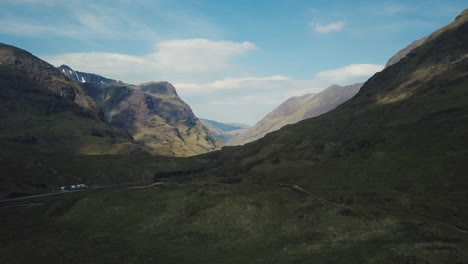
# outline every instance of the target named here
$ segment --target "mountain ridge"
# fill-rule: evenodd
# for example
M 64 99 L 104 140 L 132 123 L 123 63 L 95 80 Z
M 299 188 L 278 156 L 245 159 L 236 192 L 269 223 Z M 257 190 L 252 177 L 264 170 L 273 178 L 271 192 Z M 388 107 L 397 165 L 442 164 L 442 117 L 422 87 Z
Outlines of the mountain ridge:
M 203 124 L 209 129 L 211 133 L 224 143 L 225 143 L 229 142 L 232 138 L 241 133 L 247 128 L 249 127 L 248 125 L 239 123 L 223 123 L 212 120 L 204 119 L 200 119 Z
M 302 120 L 320 115 L 333 109 L 353 96 L 357 93 L 362 83 L 343 86 L 334 85 L 330 86 L 319 93 L 313 94 L 306 94 L 302 96 L 292 97 L 288 99 L 276 108 L 253 126 L 243 131 L 230 140 L 226 145 L 242 145 L 253 141 L 259 139 L 269 133 L 278 130 L 284 126 L 298 122 Z
M 134 137 L 136 141 L 152 149 L 153 154 L 173 156 L 187 156 L 201 154 L 218 149 L 223 145 L 198 119 L 193 113 L 190 107 L 178 95 L 174 86 L 168 82 L 150 82 L 134 85 L 106 78 L 96 74 L 75 71 L 69 67 L 63 65 L 59 67 L 65 74 L 77 81 L 81 80 L 80 85 L 100 106 L 107 122 L 120 128 L 125 129 Z

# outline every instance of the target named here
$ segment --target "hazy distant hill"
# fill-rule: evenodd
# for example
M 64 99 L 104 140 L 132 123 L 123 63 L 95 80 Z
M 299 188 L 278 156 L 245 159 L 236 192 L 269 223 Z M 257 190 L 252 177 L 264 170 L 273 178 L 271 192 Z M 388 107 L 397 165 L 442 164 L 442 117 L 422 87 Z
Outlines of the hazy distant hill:
M 235 136 L 243 132 L 246 128 L 250 127 L 249 125 L 237 123 L 223 123 L 211 120 L 204 119 L 200 119 L 205 126 L 209 129 L 211 133 L 224 143 L 226 143 L 230 140 Z
M 271 132 L 279 129 L 288 124 L 293 124 L 302 120 L 323 114 L 335 108 L 342 103 L 346 101 L 356 94 L 363 83 L 345 86 L 332 85 L 318 94 L 307 94 L 302 96 L 290 98 L 280 105 L 256 124 L 253 126 L 243 131 L 238 135 L 231 139 L 227 144 L 230 145 L 242 145 L 258 139 Z
M 153 82 L 134 85 L 124 83 L 93 74 L 75 71 L 66 65 L 62 65 L 58 68 L 65 74 L 78 81 L 88 94 L 98 102 L 104 114 L 106 120 L 111 124 L 127 130 L 137 141 L 151 148 L 153 153 L 162 155 L 177 156 L 187 156 L 199 154 L 219 149 L 223 144 L 207 130 L 193 113 L 189 106 L 178 96 L 174 87 L 169 82 Z

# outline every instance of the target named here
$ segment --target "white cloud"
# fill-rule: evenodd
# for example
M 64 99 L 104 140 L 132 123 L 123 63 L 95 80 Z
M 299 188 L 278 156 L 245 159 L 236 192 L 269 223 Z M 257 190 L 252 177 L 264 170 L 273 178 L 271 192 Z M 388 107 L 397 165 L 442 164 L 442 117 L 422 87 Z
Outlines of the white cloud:
M 249 42 L 245 42 L 239 43 L 227 41 L 214 41 L 206 39 L 184 39 L 180 40 L 169 40 L 158 42 L 156 46 L 158 51 L 149 57 L 163 67 L 172 70 L 186 72 L 204 72 L 219 68 L 225 69 L 231 67 L 230 60 L 233 57 L 244 54 L 252 50 L 256 49 L 255 45 Z
M 311 23 L 310 26 L 315 32 L 322 34 L 324 34 L 332 32 L 337 32 L 343 30 L 345 26 L 345 22 L 341 21 L 339 21 L 330 23 L 327 24 Z
M 300 96 L 309 93 L 316 93 L 333 84 L 346 85 L 365 81 L 376 72 L 384 68 L 382 65 L 365 64 L 354 64 L 332 70 L 324 71 L 315 74 L 312 79 L 302 80 L 298 80 L 283 76 L 271 76 L 261 77 L 251 76 L 247 77 L 227 78 L 203 84 L 191 83 L 173 83 L 180 95 L 192 106 L 194 111 L 198 116 L 221 121 L 230 122 L 241 122 L 253 124 L 259 120 L 281 103 L 291 96 Z
M 226 78 L 221 80 L 217 80 L 206 84 L 184 83 L 175 83 L 174 85 L 185 94 L 206 93 L 227 90 L 244 90 L 242 91 L 249 90 L 250 92 L 253 90 L 271 90 L 275 88 L 279 85 L 283 84 L 292 79 L 282 76 L 275 76 L 259 77 L 251 76 L 249 77 Z
M 56 66 L 66 64 L 78 71 L 89 72 L 135 84 L 150 81 L 160 81 L 165 80 L 173 83 L 179 94 L 192 108 L 197 116 L 227 122 L 244 122 L 253 124 L 289 97 L 320 91 L 332 84 L 344 85 L 364 81 L 377 71 L 381 70 L 384 66 L 369 64 L 354 64 L 339 68 L 316 73 L 310 79 L 300 80 L 281 75 L 261 76 L 245 73 L 232 61 L 237 57 L 252 51 L 257 48 L 253 43 L 246 42 L 216 41 L 205 39 L 181 39 L 156 42 L 154 51 L 148 54 L 140 56 L 111 53 L 73 53 L 47 57 L 43 58 Z
M 382 70 L 385 67 L 381 65 L 367 64 L 355 64 L 336 69 L 327 71 L 323 71 L 316 74 L 316 78 L 323 79 L 338 83 L 351 82 L 355 79 L 364 77 L 368 77 L 377 72 Z
M 151 53 L 140 56 L 112 53 L 100 53 L 96 52 L 88 53 L 71 53 L 42 57 L 51 64 L 58 66 L 64 63 L 77 70 L 85 72 L 90 72 L 131 83 L 138 83 L 155 80 L 181 80 L 180 76 L 190 79 L 202 80 L 212 76 L 217 73 L 222 73 L 228 70 L 235 71 L 236 66 L 232 61 L 233 58 L 256 49 L 255 45 L 249 42 L 244 42 L 216 41 L 205 39 L 182 39 L 178 40 L 166 40 L 155 43 L 155 50 Z

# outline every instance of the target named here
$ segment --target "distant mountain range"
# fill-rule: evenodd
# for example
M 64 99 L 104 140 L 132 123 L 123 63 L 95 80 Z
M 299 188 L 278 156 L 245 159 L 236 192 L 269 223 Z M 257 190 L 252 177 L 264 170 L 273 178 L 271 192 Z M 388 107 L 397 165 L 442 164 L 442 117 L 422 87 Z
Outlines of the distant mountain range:
M 187 156 L 199 154 L 219 149 L 222 145 L 208 130 L 194 114 L 190 108 L 178 95 L 174 87 L 169 82 L 151 82 L 138 85 L 133 85 L 110 79 L 94 74 L 76 71 L 65 65 L 61 65 L 58 69 L 67 76 L 79 82 L 80 86 L 98 103 L 104 114 L 105 120 L 117 127 L 127 130 L 137 142 L 147 146 L 155 154 L 173 156 Z
M 205 126 L 209 129 L 211 133 L 224 143 L 226 143 L 232 139 L 234 137 L 240 133 L 241 133 L 250 126 L 245 124 L 235 123 L 223 123 L 211 120 L 205 119 L 200 119 Z
M 259 139 L 266 135 L 266 134 L 279 129 L 289 124 L 293 124 L 305 119 L 317 116 L 327 112 L 335 108 L 355 95 L 359 90 L 363 83 L 359 83 L 347 86 L 343 86 L 333 85 L 319 93 L 315 94 L 307 94 L 302 96 L 290 98 L 276 108 L 253 126 L 243 131 L 231 139 L 227 144 L 230 145 L 242 145 Z

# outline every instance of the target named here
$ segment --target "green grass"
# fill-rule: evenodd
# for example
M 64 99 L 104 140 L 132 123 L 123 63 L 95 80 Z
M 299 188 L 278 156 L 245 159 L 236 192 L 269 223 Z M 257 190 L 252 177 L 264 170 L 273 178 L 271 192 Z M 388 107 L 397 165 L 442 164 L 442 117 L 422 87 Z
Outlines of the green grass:
M 46 205 L 29 208 L 1 208 L 1 225 L 0 234 L 3 239 L 0 255 L 2 263 L 54 262 L 73 261 L 80 263 L 307 263 L 458 263 L 462 263 L 468 256 L 466 250 L 468 243 L 466 235 L 425 217 L 390 211 L 343 204 L 333 205 L 322 203 L 314 198 L 284 187 L 268 187 L 240 184 L 217 184 L 207 179 L 187 184 L 170 184 L 166 186 L 143 189 L 122 189 L 93 191 L 42 200 Z

